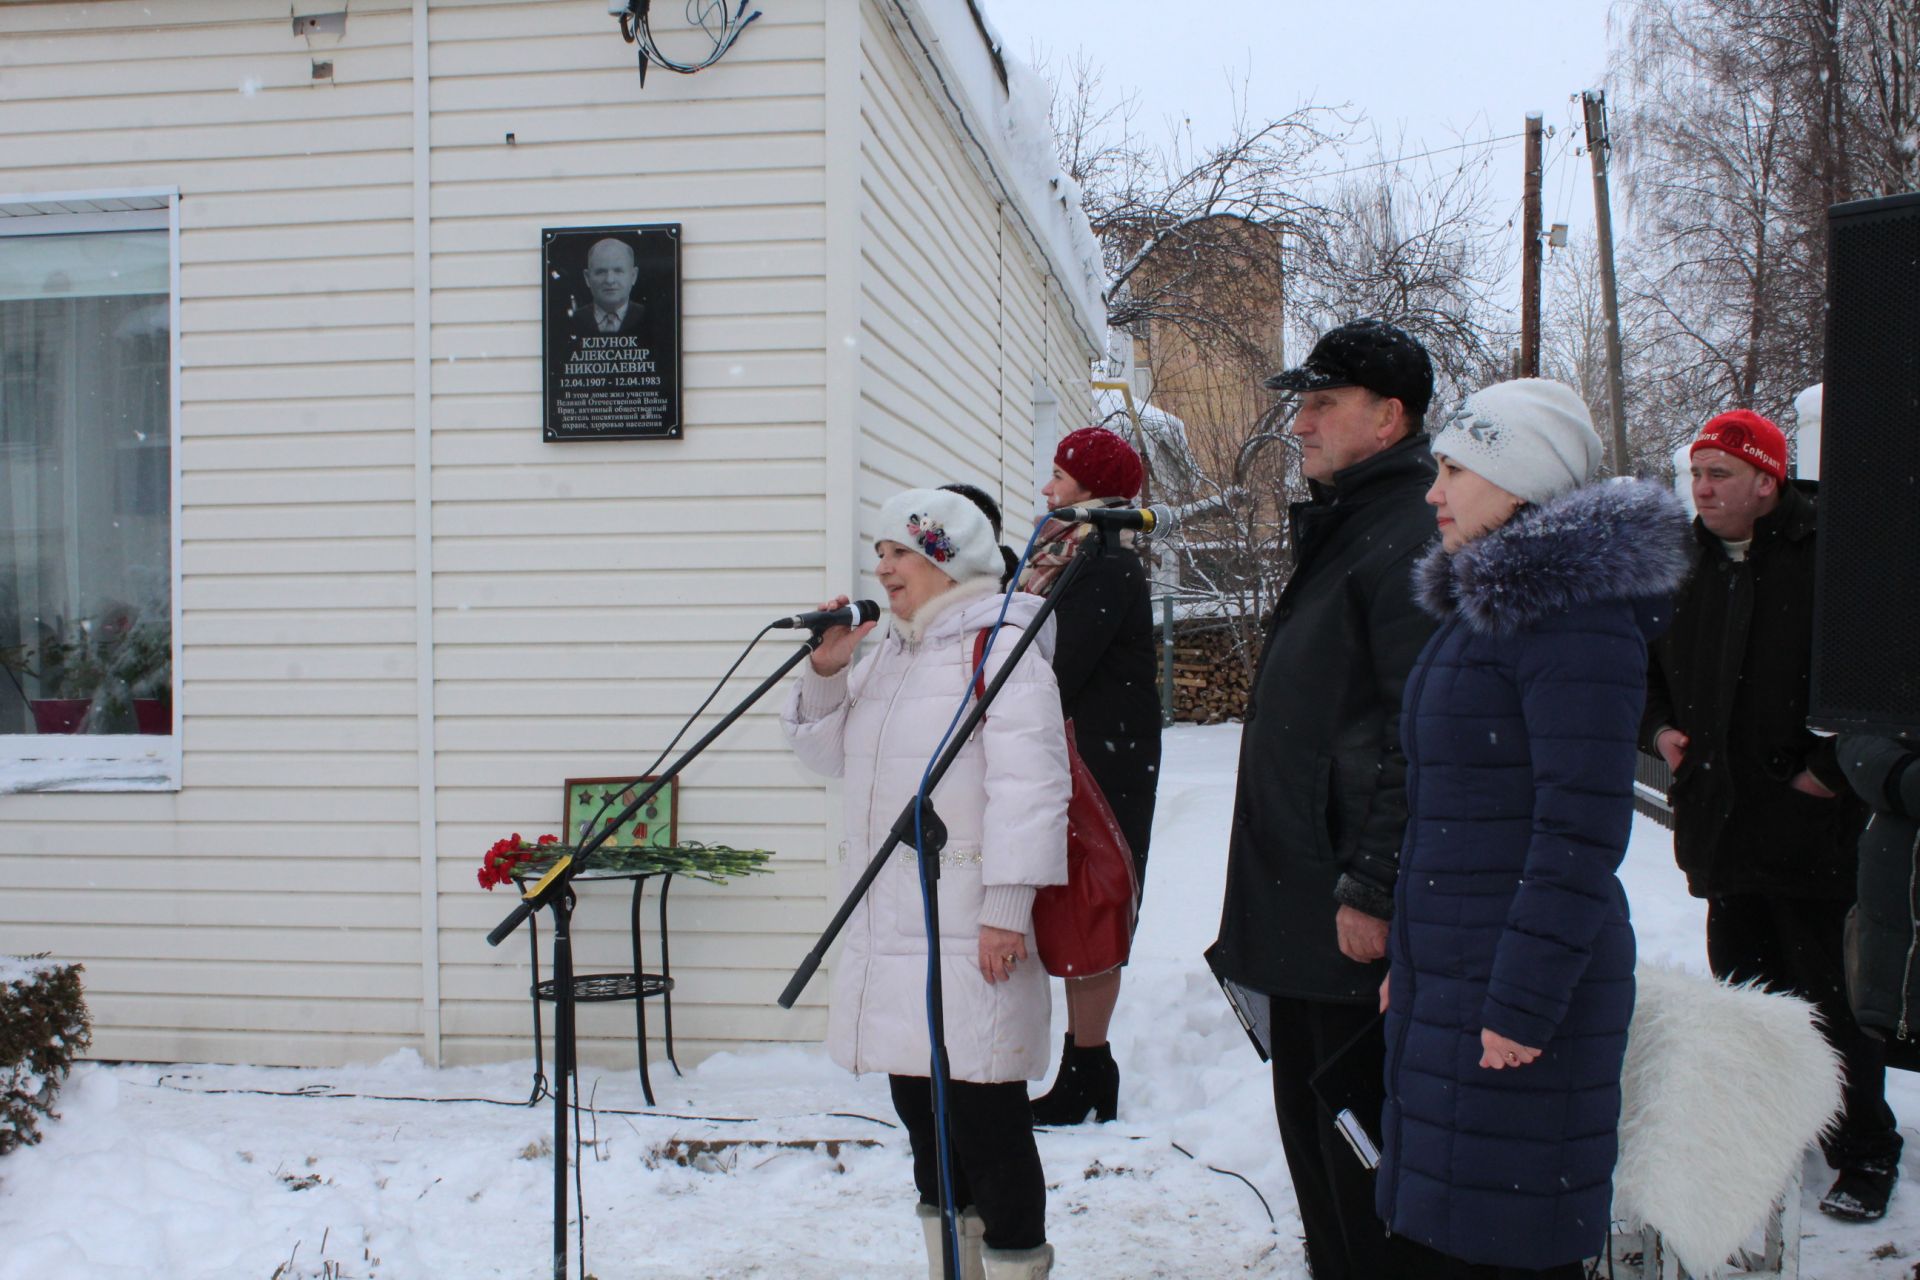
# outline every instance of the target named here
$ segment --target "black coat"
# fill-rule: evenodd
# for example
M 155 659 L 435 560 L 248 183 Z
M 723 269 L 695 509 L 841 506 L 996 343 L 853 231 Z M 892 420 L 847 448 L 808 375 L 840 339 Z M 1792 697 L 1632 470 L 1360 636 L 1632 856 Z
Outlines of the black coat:
M 1105 795 L 1128 840 L 1143 884 L 1161 754 L 1161 707 L 1156 684 L 1156 655 L 1148 576 L 1138 554 L 1130 548 L 1111 544 L 1104 554 L 1090 557 L 1084 552 L 1072 581 L 1059 597 L 1055 617 L 1058 629 L 1053 666 L 1066 716 L 1073 721 L 1078 751 Z
M 1421 434 L 1349 468 L 1291 511 L 1295 570 L 1276 604 L 1245 717 L 1220 936 L 1208 957 L 1218 976 L 1268 995 L 1356 1003 L 1375 1001 L 1386 963 L 1358 964 L 1340 954 L 1334 921 L 1341 904 L 1389 918 L 1407 812 L 1399 714 L 1407 675 L 1436 624 L 1414 601 L 1411 572 L 1435 534 L 1435 517 L 1423 498 L 1435 475 L 1428 438 Z
M 1858 903 L 1849 955 L 1848 982 L 1851 1005 L 1861 1027 L 1888 1040 L 1891 1064 L 1920 1070 L 1920 939 L 1914 931 L 1920 916 L 1920 741 L 1848 734 L 1838 739 L 1838 758 L 1852 786 L 1875 812 L 1858 845 Z
M 1677 859 L 1695 897 L 1716 897 L 1756 893 L 1849 901 L 1855 894 L 1855 844 L 1865 809 L 1849 790 L 1831 740 L 1807 728 L 1814 600 L 1816 511 L 1812 494 L 1788 485 L 1775 509 L 1758 521 L 1745 561 L 1733 562 L 1716 536 L 1695 520 L 1692 574 L 1677 595 L 1672 626 L 1652 649 L 1641 747 L 1651 752 L 1661 726 L 1677 727 L 1692 740 L 1670 787 Z M 1792 788 L 1791 779 L 1806 768 L 1838 797 L 1819 799 Z

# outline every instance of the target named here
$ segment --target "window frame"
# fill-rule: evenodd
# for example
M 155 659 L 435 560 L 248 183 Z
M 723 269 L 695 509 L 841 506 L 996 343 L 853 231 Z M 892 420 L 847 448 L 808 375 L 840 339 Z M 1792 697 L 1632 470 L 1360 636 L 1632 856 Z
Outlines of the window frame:
M 182 773 L 182 476 L 181 387 L 180 196 L 178 187 L 132 187 L 85 191 L 0 194 L 0 237 L 165 229 L 168 249 L 169 390 L 169 559 L 172 668 L 172 732 L 168 735 L 110 734 L 0 734 L 0 793 L 59 791 L 179 791 Z

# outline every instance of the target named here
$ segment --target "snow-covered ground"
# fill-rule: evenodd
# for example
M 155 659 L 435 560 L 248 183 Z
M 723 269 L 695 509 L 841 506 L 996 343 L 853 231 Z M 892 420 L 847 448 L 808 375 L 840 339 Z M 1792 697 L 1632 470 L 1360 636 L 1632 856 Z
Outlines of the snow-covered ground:
M 249 1280 L 527 1277 L 550 1273 L 551 1110 L 471 1101 L 525 1099 L 532 1062 L 432 1071 L 408 1054 L 371 1067 L 321 1071 L 202 1066 L 81 1068 L 44 1143 L 0 1160 L 0 1280 Z M 1216 925 L 1238 729 L 1180 727 L 1169 736 L 1144 917 L 1113 1036 L 1124 1079 L 1119 1122 L 1040 1135 L 1060 1278 L 1304 1277 L 1297 1218 L 1272 1118 L 1268 1078 L 1199 958 Z M 923 1266 L 904 1135 L 893 1125 L 884 1079 L 850 1079 L 815 1049 L 784 1047 L 716 1056 L 680 1079 L 656 1070 L 657 1109 L 645 1112 L 633 1072 L 588 1073 L 583 1080 L 596 1106 L 584 1170 L 588 1271 L 600 1277 L 903 1277 Z M 1890 1219 L 1866 1227 L 1834 1224 L 1814 1209 L 1828 1178 L 1816 1157 L 1808 1161 L 1802 1272 L 1806 1280 L 1908 1280 L 1920 1255 L 1920 1152 L 1912 1147 Z M 1639 823 L 1626 872 L 1643 956 L 1704 968 L 1701 906 L 1686 896 L 1662 828 Z M 1920 1125 L 1920 1080 L 1894 1072 L 1889 1086 L 1911 1144 Z

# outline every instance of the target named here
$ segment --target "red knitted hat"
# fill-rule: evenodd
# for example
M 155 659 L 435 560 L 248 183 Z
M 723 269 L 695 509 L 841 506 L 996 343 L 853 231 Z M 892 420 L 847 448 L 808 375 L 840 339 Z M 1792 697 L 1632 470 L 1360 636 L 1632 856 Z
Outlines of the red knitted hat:
M 1123 437 L 1105 428 L 1089 426 L 1073 431 L 1060 441 L 1052 462 L 1096 497 L 1130 499 L 1138 495 L 1143 479 L 1143 467 L 1137 454 Z
M 1720 414 L 1709 421 L 1689 449 L 1689 456 L 1702 449 L 1720 450 L 1751 465 L 1785 483 L 1787 478 L 1787 443 L 1783 433 L 1774 423 L 1750 410 L 1740 409 Z

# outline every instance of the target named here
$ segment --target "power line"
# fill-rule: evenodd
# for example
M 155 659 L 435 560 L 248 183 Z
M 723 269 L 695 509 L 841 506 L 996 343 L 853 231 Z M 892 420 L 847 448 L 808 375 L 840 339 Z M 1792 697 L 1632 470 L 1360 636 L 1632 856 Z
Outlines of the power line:
M 1493 145 L 1525 137 L 1524 131 L 1505 135 L 1438 148 L 1359 165 L 1328 173 L 1311 175 L 1313 180 L 1342 176 L 1374 168 L 1389 166 L 1412 160 L 1453 151 Z

